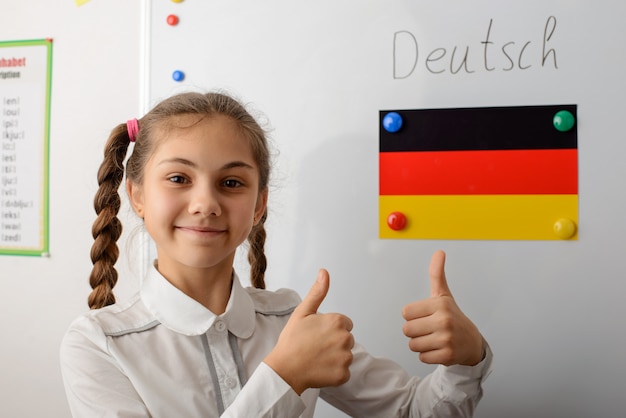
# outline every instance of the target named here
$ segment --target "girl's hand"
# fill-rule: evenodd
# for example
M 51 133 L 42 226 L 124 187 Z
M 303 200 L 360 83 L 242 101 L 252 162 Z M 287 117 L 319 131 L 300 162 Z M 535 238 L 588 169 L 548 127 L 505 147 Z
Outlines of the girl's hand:
M 329 273 L 322 268 L 319 273 L 316 281 L 305 298 L 296 308 L 280 335 L 276 346 L 264 361 L 292 387 L 300 395 L 305 389 L 314 387 L 337 386 L 347 382 L 350 376 L 349 367 L 352 361 L 352 349 L 354 345 L 354 340 L 351 332 L 353 324 L 349 318 L 340 314 L 318 314 L 317 311 L 329 290 Z
M 448 366 L 456 364 L 472 366 L 480 362 L 484 355 L 483 338 L 475 325 L 463 313 L 457 305 L 448 287 L 444 270 L 445 256 L 444 251 L 436 251 L 432 257 L 430 267 L 431 293 L 430 298 L 410 303 L 403 308 L 402 314 L 406 322 L 403 326 L 403 333 L 410 338 L 409 345 L 411 350 L 420 353 L 419 357 L 422 362 L 432 364 L 442 364 Z

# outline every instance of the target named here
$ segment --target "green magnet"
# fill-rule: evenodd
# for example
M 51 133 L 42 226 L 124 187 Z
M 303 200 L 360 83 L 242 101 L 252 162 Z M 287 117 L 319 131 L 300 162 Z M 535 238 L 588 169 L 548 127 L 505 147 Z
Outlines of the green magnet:
M 575 119 L 571 112 L 565 110 L 561 110 L 554 115 L 553 122 L 554 127 L 559 131 L 564 132 L 571 130 L 575 123 Z

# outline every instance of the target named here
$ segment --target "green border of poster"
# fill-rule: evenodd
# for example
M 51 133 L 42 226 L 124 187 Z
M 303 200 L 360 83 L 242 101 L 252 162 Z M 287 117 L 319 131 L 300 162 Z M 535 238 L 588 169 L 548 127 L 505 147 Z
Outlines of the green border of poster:
M 46 61 L 45 102 L 44 121 L 43 156 L 43 179 L 41 201 L 41 207 L 42 215 L 40 230 L 40 248 L 30 249 L 8 248 L 0 246 L 0 255 L 46 256 L 49 254 L 49 155 L 50 121 L 51 88 L 52 66 L 52 39 L 36 39 L 33 40 L 0 41 L 0 48 L 39 46 L 46 46 Z

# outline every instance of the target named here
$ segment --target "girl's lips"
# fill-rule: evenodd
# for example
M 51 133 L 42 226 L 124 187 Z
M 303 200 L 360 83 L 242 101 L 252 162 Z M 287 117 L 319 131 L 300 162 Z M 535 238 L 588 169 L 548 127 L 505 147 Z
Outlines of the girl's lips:
M 204 233 L 218 233 L 225 232 L 225 229 L 221 229 L 212 227 L 190 226 L 178 226 L 177 228 L 182 230 L 186 230 L 191 232 Z

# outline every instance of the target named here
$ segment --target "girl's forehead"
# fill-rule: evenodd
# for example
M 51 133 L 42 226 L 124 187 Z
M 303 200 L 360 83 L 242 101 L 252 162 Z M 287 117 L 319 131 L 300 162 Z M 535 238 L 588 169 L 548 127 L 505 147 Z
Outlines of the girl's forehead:
M 237 126 L 234 120 L 228 116 L 217 113 L 215 114 L 181 114 L 169 116 L 160 123 L 160 131 L 166 136 L 173 132 L 190 130 L 195 128 L 202 127 L 207 124 L 212 125 L 222 125 Z
M 191 153 L 198 157 L 202 156 L 206 157 L 211 156 L 212 161 L 221 157 L 232 158 L 236 156 L 255 162 L 254 152 L 250 142 L 236 122 L 228 116 L 218 114 L 209 116 L 193 115 L 184 115 L 178 116 L 160 130 L 152 157 L 159 155 L 174 153 L 187 154 Z
M 171 139 L 192 138 L 218 138 L 223 137 L 235 139 L 237 138 L 244 139 L 243 132 L 238 125 L 236 121 L 225 115 L 219 114 L 211 115 L 184 114 L 172 116 L 161 122 L 155 132 L 155 138 L 157 147 Z

